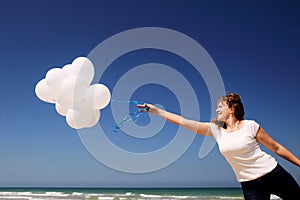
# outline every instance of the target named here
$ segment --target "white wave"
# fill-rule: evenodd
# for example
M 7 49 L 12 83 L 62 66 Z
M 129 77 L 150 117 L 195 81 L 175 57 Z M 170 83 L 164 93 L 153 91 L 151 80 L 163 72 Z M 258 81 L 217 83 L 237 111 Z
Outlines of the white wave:
M 164 196 L 158 195 L 152 195 L 144 194 L 140 194 L 141 197 L 150 198 L 160 198 Z
M 30 199 L 32 197 L 66 197 L 70 195 L 60 192 L 47 192 L 41 193 L 23 192 L 0 192 L 0 198 L 2 198 L 3 200 L 4 197 L 12 199 L 12 198 L 19 199 L 25 198 L 26 199 Z
M 205 196 L 173 195 L 167 195 L 161 194 L 163 195 L 153 194 L 136 194 L 128 191 L 121 194 L 116 193 L 114 194 L 88 193 L 74 192 L 69 194 L 62 192 L 37 192 L 31 191 L 33 192 L 24 191 L 26 192 L 0 192 L 0 200 L 6 200 L 4 199 L 11 200 L 50 200 L 66 200 L 64 199 L 72 200 L 87 199 L 92 198 L 90 199 L 107 200 L 111 200 L 116 199 L 125 200 L 133 198 L 135 199 L 154 200 L 152 199 L 159 200 L 174 200 L 201 199 L 205 199 Z M 240 197 L 216 196 L 209 196 L 209 199 L 213 199 L 236 200 L 241 200 L 244 198 Z M 280 199 L 272 194 L 271 200 Z
M 187 199 L 198 198 L 195 196 L 181 196 L 174 195 L 170 196 L 167 196 L 173 199 Z
M 70 195 L 75 196 L 83 196 L 85 194 L 77 192 L 74 192 Z
M 86 193 L 88 194 L 84 194 L 90 197 L 101 196 L 105 196 L 105 194 L 101 194 L 91 193 Z
M 45 192 L 45 196 L 58 197 L 65 197 L 70 195 L 68 194 L 67 194 L 60 192 Z
M 0 192 L 0 196 L 5 195 L 14 195 L 15 192 Z
M 0 199 L 18 199 L 27 200 L 31 200 L 32 198 L 33 197 L 21 196 L 2 196 L 1 194 Z
M 0 192 L 0 196 L 16 196 L 20 195 L 29 196 L 33 194 L 30 192 Z
M 98 197 L 98 200 L 112 200 L 116 197 Z

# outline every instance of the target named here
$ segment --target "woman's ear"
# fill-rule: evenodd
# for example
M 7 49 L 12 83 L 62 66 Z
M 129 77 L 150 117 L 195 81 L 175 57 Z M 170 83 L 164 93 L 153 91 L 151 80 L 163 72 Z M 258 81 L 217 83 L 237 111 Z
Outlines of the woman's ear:
M 234 114 L 234 108 L 232 106 L 230 109 L 229 107 L 230 113 L 230 114 Z

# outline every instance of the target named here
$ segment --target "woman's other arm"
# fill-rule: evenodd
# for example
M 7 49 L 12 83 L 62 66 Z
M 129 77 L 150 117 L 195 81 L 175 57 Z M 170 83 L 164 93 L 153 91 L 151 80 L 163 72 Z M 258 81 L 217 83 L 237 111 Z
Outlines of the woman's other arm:
M 143 108 L 148 107 L 148 109 L 147 111 L 151 114 L 157 115 L 158 116 L 170 122 L 185 128 L 193 132 L 204 135 L 208 135 L 209 133 L 210 127 L 210 123 L 208 122 L 199 122 L 194 120 L 190 120 L 183 117 L 179 115 L 166 111 L 155 106 L 150 104 L 145 104 L 147 105 L 138 105 L 139 108 Z
M 300 160 L 293 154 L 287 149 L 283 146 L 274 140 L 260 127 L 256 136 L 257 141 L 276 154 L 287 160 L 296 165 L 299 167 L 300 167 Z

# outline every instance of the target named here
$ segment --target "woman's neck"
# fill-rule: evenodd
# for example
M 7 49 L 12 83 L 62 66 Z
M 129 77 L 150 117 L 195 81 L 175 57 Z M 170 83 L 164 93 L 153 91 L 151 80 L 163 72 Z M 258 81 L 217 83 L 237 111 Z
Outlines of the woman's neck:
M 235 131 L 239 129 L 240 127 L 240 122 L 242 121 L 240 121 L 234 117 L 231 117 L 225 121 L 227 131 Z

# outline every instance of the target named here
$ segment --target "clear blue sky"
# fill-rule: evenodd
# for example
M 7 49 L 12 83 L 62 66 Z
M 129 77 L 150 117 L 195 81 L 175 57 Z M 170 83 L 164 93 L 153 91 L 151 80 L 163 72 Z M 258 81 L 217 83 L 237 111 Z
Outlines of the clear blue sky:
M 70 186 L 115 187 L 170 187 L 239 186 L 231 169 L 216 147 L 203 159 L 198 158 L 199 149 L 203 140 L 203 136 L 197 136 L 190 147 L 179 160 L 164 169 L 144 174 L 134 174 L 121 172 L 107 167 L 93 157 L 82 144 L 77 132 L 66 124 L 65 119 L 57 114 L 53 105 L 42 102 L 35 96 L 34 87 L 50 68 L 63 66 L 79 56 L 87 56 L 99 43 L 116 34 L 126 30 L 142 27 L 161 27 L 176 30 L 192 38 L 204 47 L 216 64 L 221 74 L 227 92 L 236 92 L 241 94 L 246 110 L 246 118 L 257 120 L 272 137 L 300 157 L 299 115 L 300 111 L 299 77 L 300 73 L 299 59 L 300 45 L 300 3 L 296 1 L 177 1 L 63 1 L 3 0 L 0 7 L 0 65 L 1 69 L 0 140 L 0 186 Z M 109 139 L 122 148 L 135 152 L 143 152 L 152 151 L 163 146 L 174 137 L 177 127 L 170 124 L 156 137 L 141 140 L 130 138 L 123 134 L 110 131 L 114 124 L 112 120 L 106 120 L 112 110 L 110 105 L 102 113 L 100 123 Z M 165 52 L 146 50 L 131 53 L 115 61 L 101 80 L 111 87 L 126 72 L 122 66 L 132 67 L 151 62 L 163 63 L 176 68 L 188 64 L 174 55 L 170 55 Z M 132 99 L 162 104 L 170 111 L 178 112 L 178 104 L 174 95 L 165 88 L 154 85 L 148 85 L 134 93 Z M 200 102 L 201 115 L 200 120 L 211 120 L 209 96 L 204 84 L 187 67 L 185 72 L 181 67 L 181 72 L 193 84 Z M 296 179 L 300 183 L 300 169 L 274 155 L 277 159 Z M 103 152 L 109 156 L 111 152 Z

